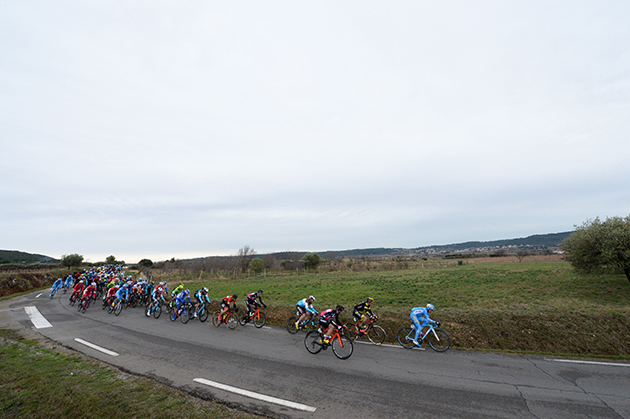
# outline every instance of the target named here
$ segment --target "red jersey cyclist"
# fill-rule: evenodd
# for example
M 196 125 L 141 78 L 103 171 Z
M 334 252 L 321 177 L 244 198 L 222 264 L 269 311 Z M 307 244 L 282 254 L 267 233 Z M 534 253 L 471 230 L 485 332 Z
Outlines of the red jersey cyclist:
M 233 308 L 236 312 L 236 301 L 238 297 L 237 293 L 232 295 L 229 295 L 223 298 L 221 302 L 221 311 L 219 315 L 219 321 L 223 321 L 223 314 L 225 314 L 230 308 L 230 303 L 233 303 Z

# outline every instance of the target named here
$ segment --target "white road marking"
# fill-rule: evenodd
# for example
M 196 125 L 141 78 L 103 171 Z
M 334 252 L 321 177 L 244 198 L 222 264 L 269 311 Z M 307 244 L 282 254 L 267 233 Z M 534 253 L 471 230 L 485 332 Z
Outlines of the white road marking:
M 223 390 L 259 400 L 281 405 L 303 411 L 314 412 L 316 408 L 310 406 L 273 397 L 226 385 L 201 378 L 195 378 L 193 381 L 213 387 Z
M 41 292 L 40 294 L 39 294 L 34 298 L 39 298 L 42 294 Z
M 119 356 L 119 354 L 117 353 L 101 347 L 99 346 L 78 338 L 73 339 L 77 342 L 94 349 L 104 353 L 111 356 Z
M 29 306 L 24 308 L 26 312 L 34 326 L 38 329 L 43 328 L 53 327 L 51 323 L 48 322 L 35 306 Z
M 630 364 L 615 363 L 605 362 L 587 361 L 579 360 L 555 359 L 547 359 L 547 358 L 544 360 L 554 362 L 574 363 L 583 364 L 600 365 L 613 366 L 630 367 Z

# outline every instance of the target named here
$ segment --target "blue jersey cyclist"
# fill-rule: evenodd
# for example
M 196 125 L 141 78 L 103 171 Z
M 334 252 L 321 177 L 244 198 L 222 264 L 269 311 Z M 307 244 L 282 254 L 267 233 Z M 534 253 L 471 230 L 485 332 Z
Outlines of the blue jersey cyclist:
M 122 303 L 126 302 L 129 296 L 129 288 L 127 284 L 126 283 L 121 287 L 119 288 L 115 295 L 115 299 L 112 305 L 113 307 L 116 303 L 116 301 L 120 301 Z
M 177 295 L 175 299 L 176 303 L 176 307 L 178 311 L 179 311 L 182 306 L 187 302 L 191 304 L 192 304 L 192 302 L 190 298 L 190 290 L 186 289 Z
M 418 339 L 421 337 L 422 329 L 430 324 L 436 325 L 439 323 L 429 318 L 429 316 L 436 308 L 431 304 L 428 303 L 426 307 L 417 307 L 413 308 L 411 312 L 410 317 L 413 322 L 415 326 L 416 332 L 413 342 L 417 346 L 422 349 Z
M 314 300 L 315 302 L 315 297 L 311 295 L 307 298 L 301 300 L 296 303 L 296 309 L 298 314 L 298 318 L 295 325 L 297 330 L 299 329 L 299 325 L 306 321 L 308 318 L 319 314 L 313 306 Z
M 70 275 L 68 275 L 64 282 L 64 292 L 72 287 L 74 280 L 73 282 L 73 277 Z
M 194 295 L 198 302 L 195 309 L 194 317 L 197 317 L 197 312 L 200 308 L 203 303 L 206 302 L 211 305 L 211 303 L 208 297 L 208 289 L 209 288 L 205 287 L 196 292 Z
M 60 289 L 63 285 L 63 281 L 62 278 L 58 278 L 53 284 L 51 295 L 51 296 L 55 294 L 59 288 Z
M 255 309 L 257 309 L 261 305 L 267 308 L 266 304 L 262 301 L 262 298 L 263 290 L 259 288 L 258 292 L 252 293 L 246 296 L 246 303 L 248 310 L 248 315 L 251 315 Z M 261 301 L 260 302 L 260 305 L 258 304 L 257 300 Z

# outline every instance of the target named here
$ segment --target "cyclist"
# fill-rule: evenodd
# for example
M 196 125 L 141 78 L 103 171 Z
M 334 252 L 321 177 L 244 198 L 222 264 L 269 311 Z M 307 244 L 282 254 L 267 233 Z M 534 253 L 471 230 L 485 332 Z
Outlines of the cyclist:
M 177 295 L 175 299 L 176 305 L 176 309 L 179 311 L 183 306 L 186 302 L 192 304 L 192 302 L 190 298 L 190 290 L 186 289 Z
M 122 304 L 127 302 L 129 295 L 129 288 L 128 284 L 124 283 L 118 290 L 115 294 L 115 298 L 112 304 L 112 307 L 115 307 L 118 301 Z
M 166 292 L 164 288 L 163 288 L 161 284 L 159 284 L 152 293 L 151 296 L 151 302 L 148 307 L 146 311 L 150 312 L 154 304 L 159 304 L 160 302 L 164 302 L 165 300 L 164 296 Z
M 267 308 L 266 304 L 262 301 L 262 298 L 263 290 L 259 288 L 258 292 L 252 293 L 246 296 L 246 303 L 248 311 L 248 316 L 252 316 L 251 315 L 257 308 L 259 308 L 261 304 L 265 308 Z M 260 302 L 260 304 L 256 301 L 258 299 Z
M 62 278 L 58 278 L 53 284 L 52 289 L 50 296 L 52 297 L 57 291 L 59 289 L 63 286 L 63 282 Z
M 119 286 L 116 284 L 109 288 L 105 301 L 105 304 L 109 304 L 115 300 L 115 296 L 119 289 Z
M 229 295 L 223 298 L 221 302 L 221 311 L 218 317 L 219 317 L 219 321 L 222 321 L 222 318 L 223 314 L 227 312 L 230 308 L 230 303 L 233 303 L 233 308 L 236 312 L 236 301 L 238 297 L 237 293 L 232 295 Z
M 344 307 L 338 304 L 335 309 L 330 309 L 323 311 L 320 315 L 320 319 L 319 321 L 321 329 L 324 333 L 324 343 L 329 345 L 334 328 L 337 327 L 342 326 L 341 322 L 339 318 L 340 314 L 344 311 Z
M 69 274 L 65 280 L 63 288 L 64 288 L 64 293 L 69 289 L 71 288 L 73 281 L 73 277 Z
M 208 290 L 205 286 L 204 288 L 198 290 L 194 295 L 198 302 L 195 308 L 195 310 L 194 317 L 198 317 L 197 315 L 197 311 L 199 310 L 201 306 L 204 302 L 204 300 L 209 304 L 211 304 L 207 294 L 208 294 Z
M 89 304 L 89 300 L 93 298 L 94 299 L 96 299 L 96 283 L 92 282 L 85 290 L 83 293 L 82 300 L 84 302 L 84 306 L 87 304 Z
M 297 312 L 299 313 L 299 317 L 295 325 L 297 330 L 299 329 L 299 325 L 303 323 L 308 318 L 319 314 L 313 307 L 313 302 L 315 301 L 315 297 L 311 295 L 307 298 L 305 298 L 297 302 L 296 305 Z
M 171 293 L 171 298 L 173 299 L 177 298 L 175 297 L 184 290 L 184 286 L 182 283 L 175 288 L 173 290 Z
M 353 316 L 356 318 L 358 330 L 359 328 L 358 334 L 360 335 L 365 334 L 365 325 L 369 319 L 371 319 L 375 316 L 371 309 L 374 300 L 369 296 L 365 301 L 361 302 L 354 306 L 353 311 Z
M 423 328 L 429 325 L 429 323 L 437 325 L 437 322 L 429 318 L 429 316 L 435 309 L 434 305 L 429 303 L 424 307 L 419 307 L 413 308 L 411 312 L 410 317 L 413 322 L 415 326 L 416 331 L 415 338 L 412 342 L 421 349 L 423 349 L 419 342 L 419 338 L 423 337 L 422 330 Z
M 72 300 L 77 297 L 81 296 L 85 288 L 84 282 L 85 281 L 81 280 L 73 287 L 73 292 L 71 295 L 70 300 Z

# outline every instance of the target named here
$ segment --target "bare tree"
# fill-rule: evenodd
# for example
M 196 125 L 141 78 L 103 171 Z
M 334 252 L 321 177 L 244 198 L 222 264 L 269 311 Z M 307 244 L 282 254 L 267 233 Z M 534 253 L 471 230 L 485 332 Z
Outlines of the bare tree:
M 243 273 L 247 271 L 250 262 L 254 257 L 256 255 L 256 251 L 252 248 L 249 247 L 249 245 L 245 245 L 243 248 L 239 249 L 237 256 L 238 264 L 241 269 Z

